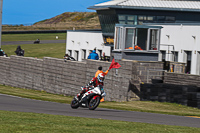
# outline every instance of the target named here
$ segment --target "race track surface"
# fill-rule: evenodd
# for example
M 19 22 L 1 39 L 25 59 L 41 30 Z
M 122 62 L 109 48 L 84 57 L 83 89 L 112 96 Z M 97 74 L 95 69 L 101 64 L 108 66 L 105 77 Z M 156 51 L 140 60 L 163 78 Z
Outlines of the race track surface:
M 1 94 L 0 95 L 0 110 L 14 111 L 21 112 L 27 112 L 40 113 L 57 115 L 74 116 L 92 118 L 99 118 L 103 119 L 116 120 L 134 122 L 150 123 L 154 124 L 173 125 L 181 126 L 196 127 L 200 128 L 200 118 L 185 117 L 181 116 L 167 115 L 161 114 L 147 113 L 141 112 L 127 111 L 117 110 L 98 108 L 95 110 L 89 110 L 86 108 L 71 109 L 70 105 L 68 104 L 63 104 L 59 103 L 42 101 L 38 100 L 34 100 L 23 98 L 12 96 Z

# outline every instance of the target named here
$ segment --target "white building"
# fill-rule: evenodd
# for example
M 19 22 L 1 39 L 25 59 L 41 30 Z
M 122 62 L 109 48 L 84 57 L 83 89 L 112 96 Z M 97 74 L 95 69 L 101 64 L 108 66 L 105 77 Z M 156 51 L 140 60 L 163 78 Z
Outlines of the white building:
M 168 61 L 183 62 L 187 64 L 190 69 L 190 73 L 192 74 L 196 74 L 200 75 L 200 26 L 198 25 L 184 25 L 180 24 L 182 25 L 162 25 L 160 41 L 160 61 L 162 60 L 161 58 L 163 58 Z
M 69 33 L 67 39 L 67 50 L 70 49 L 76 51 L 75 47 L 80 47 L 79 51 L 81 52 L 84 47 L 89 47 L 86 51 L 86 57 L 88 54 L 88 50 L 92 50 L 95 46 L 96 48 L 104 51 L 102 47 L 102 43 L 104 42 L 105 46 L 110 46 L 111 51 L 115 58 L 122 59 L 127 59 L 149 61 L 168 61 L 181 62 L 186 64 L 186 70 L 185 72 L 193 74 L 200 74 L 200 0 L 132 0 L 115 0 L 99 4 L 89 7 L 89 8 L 97 11 L 102 29 L 102 35 L 94 36 L 90 39 L 97 40 L 101 40 L 100 44 L 99 41 L 93 41 L 93 43 L 86 43 L 85 37 L 93 36 L 89 32 L 75 33 L 74 38 L 70 37 L 72 33 Z M 106 52 L 107 55 L 111 55 L 110 50 Z M 141 49 L 135 49 L 138 45 Z M 73 43 L 74 47 L 68 45 Z M 76 41 L 72 43 L 72 40 Z M 112 39 L 114 41 L 109 41 Z M 79 45 L 75 45 L 79 43 Z
M 99 57 L 102 56 L 102 53 L 105 52 L 105 55 L 108 56 L 110 55 L 110 48 L 109 46 L 105 46 L 104 43 L 101 31 L 77 31 L 73 30 L 75 31 L 67 31 L 66 53 L 75 58 L 76 60 L 81 61 L 83 60 L 81 59 L 87 59 L 87 56 L 88 58 L 90 52 L 96 48 L 96 53 L 98 53 Z

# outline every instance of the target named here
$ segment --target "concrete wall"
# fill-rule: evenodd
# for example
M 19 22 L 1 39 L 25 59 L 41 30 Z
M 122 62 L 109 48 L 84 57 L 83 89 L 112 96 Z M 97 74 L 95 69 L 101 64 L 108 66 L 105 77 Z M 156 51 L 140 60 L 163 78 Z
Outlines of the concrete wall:
M 83 62 L 73 61 L 69 61 L 65 62 L 61 59 L 46 57 L 42 59 L 37 59 L 29 57 L 11 56 L 9 57 L 0 57 L 0 84 L 3 84 L 15 87 L 31 89 L 39 90 L 43 90 L 50 93 L 68 95 L 73 96 L 81 91 L 80 87 L 85 85 L 94 77 L 95 73 L 100 65 L 103 66 L 104 71 L 109 68 L 111 62 L 98 61 L 94 60 L 84 60 Z M 163 63 L 159 62 L 142 62 L 126 60 L 116 60 L 122 67 L 118 69 L 111 69 L 107 75 L 104 84 L 105 91 L 107 95 L 104 100 L 111 101 L 120 101 L 135 100 L 139 100 L 138 96 L 140 89 L 140 84 L 143 82 L 147 82 L 147 71 L 150 69 L 159 70 L 163 68 Z M 149 82 L 153 76 L 151 75 L 163 75 L 158 71 L 151 71 L 149 77 Z
M 200 81 L 199 83 L 200 79 L 200 75 L 185 74 L 177 73 L 172 73 L 168 72 L 164 74 L 164 83 L 172 84 L 181 85 L 194 85 L 200 87 Z
M 200 108 L 200 76 L 198 75 L 186 74 L 180 73 L 164 72 L 164 83 L 147 83 L 139 84 L 140 92 L 139 91 L 140 100 L 142 100 L 147 101 L 145 100 L 152 101 L 167 102 L 176 103 L 188 106 Z M 179 65 L 176 67 L 181 67 L 179 70 L 183 69 L 182 68 L 181 66 L 178 66 L 182 64 L 178 64 Z
M 146 101 L 146 100 L 151 101 L 167 102 L 176 103 L 188 106 L 200 108 L 200 88 L 196 86 L 192 85 L 179 85 L 162 83 L 159 83 L 155 84 L 141 84 L 141 96 L 140 94 L 141 100 Z

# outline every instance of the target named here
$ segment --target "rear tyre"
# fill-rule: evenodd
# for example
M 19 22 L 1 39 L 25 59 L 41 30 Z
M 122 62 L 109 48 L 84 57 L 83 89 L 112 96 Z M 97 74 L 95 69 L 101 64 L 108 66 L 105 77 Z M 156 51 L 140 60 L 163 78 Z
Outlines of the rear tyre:
M 79 107 L 79 103 L 74 97 L 73 100 L 71 102 L 71 108 L 76 109 Z
M 100 102 L 100 97 L 96 97 L 95 99 L 92 98 L 89 103 L 89 110 L 95 110 L 98 106 Z

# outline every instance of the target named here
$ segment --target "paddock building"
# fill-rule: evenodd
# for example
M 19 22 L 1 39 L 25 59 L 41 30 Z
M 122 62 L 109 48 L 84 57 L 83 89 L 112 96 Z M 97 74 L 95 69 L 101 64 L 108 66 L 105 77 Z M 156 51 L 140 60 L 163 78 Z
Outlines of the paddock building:
M 95 47 L 97 48 L 97 52 L 100 56 L 104 52 L 108 56 L 114 57 L 116 59 L 123 59 L 143 61 L 165 61 L 182 63 L 186 66 L 184 72 L 187 73 L 200 75 L 200 0 L 112 0 L 107 2 L 102 3 L 91 6 L 87 9 L 96 10 L 97 14 L 98 14 L 101 27 L 101 31 L 67 31 L 66 53 L 76 57 L 76 59 L 80 61 L 88 56 L 90 51 Z

